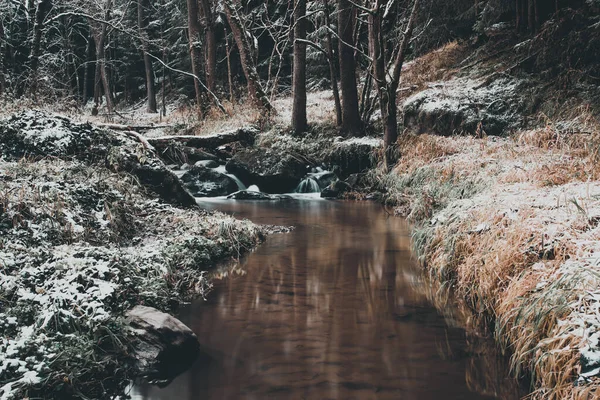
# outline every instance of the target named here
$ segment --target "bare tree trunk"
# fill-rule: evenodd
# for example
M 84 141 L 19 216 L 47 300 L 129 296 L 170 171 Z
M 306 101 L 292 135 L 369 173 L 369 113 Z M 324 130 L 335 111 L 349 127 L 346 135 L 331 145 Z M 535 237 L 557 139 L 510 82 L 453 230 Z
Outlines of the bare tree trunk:
M 200 41 L 200 29 L 198 9 L 198 5 L 197 0 L 187 0 L 188 18 L 188 32 L 189 48 L 191 60 L 192 74 L 199 79 L 194 78 L 194 86 L 197 106 L 199 115 L 202 115 L 202 110 L 201 89 L 199 80 L 200 66 L 200 54 L 197 43 Z
M 234 96 L 233 80 L 230 56 L 230 49 L 228 37 L 228 33 L 226 29 L 225 24 L 223 28 L 224 29 L 224 33 L 226 49 L 226 54 L 228 73 L 228 81 L 230 98 L 230 102 L 233 104 L 235 99 Z
M 535 9 L 534 0 L 529 0 L 528 3 L 528 21 L 529 29 L 531 32 L 535 32 Z
M 141 40 L 142 49 L 145 68 L 147 99 L 147 113 L 157 113 L 157 107 L 154 72 L 152 62 L 149 53 L 149 37 L 147 29 L 148 22 L 144 14 L 148 4 L 148 0 L 138 0 L 138 24 Z
M 306 0 L 296 0 L 294 11 L 294 38 L 293 81 L 293 98 L 292 121 L 292 127 L 298 134 L 307 131 L 307 112 L 306 75 L 306 36 L 307 26 L 306 15 Z
M 205 72 L 208 89 L 214 93 L 216 88 L 217 49 L 214 15 L 212 9 L 210 0 L 200 0 L 199 7 L 203 27 L 205 35 Z
M 44 25 L 44 19 L 51 6 L 51 0 L 41 0 L 37 5 L 35 13 L 35 18 L 30 58 L 30 93 L 35 97 L 37 93 L 39 60 L 41 48 L 41 42 Z
M 338 0 L 338 25 L 339 47 L 340 78 L 342 97 L 342 130 L 353 135 L 359 135 L 362 130 L 362 126 L 359 111 L 354 52 L 353 45 L 353 20 L 354 12 L 352 4 L 349 0 Z
M 82 104 L 86 104 L 88 100 L 89 96 L 89 86 L 88 82 L 90 78 L 90 73 L 92 62 L 92 45 L 93 39 L 90 33 L 86 39 L 87 40 L 86 47 L 86 56 L 85 60 L 82 93 Z
M 338 84 L 337 75 L 335 71 L 335 60 L 334 56 L 331 32 L 327 28 L 326 33 L 326 48 L 328 56 L 328 60 L 330 72 L 331 83 L 335 106 L 336 114 L 336 125 L 341 127 L 342 123 L 342 113 L 338 88 Z M 330 25 L 330 19 L 328 7 L 328 1 L 324 0 L 324 5 L 325 23 L 328 28 Z
M 259 78 L 254 60 L 252 47 L 248 41 L 247 33 L 238 10 L 238 5 L 231 0 L 224 0 L 223 2 L 227 18 L 239 51 L 242 67 L 247 80 L 249 97 L 256 105 L 268 111 L 274 110 L 266 94 L 260 85 Z
M 97 84 L 101 83 L 105 95 L 108 114 L 112 114 L 114 107 L 114 101 L 110 85 L 110 77 L 106 65 L 106 53 L 105 51 L 106 41 L 108 34 L 108 27 L 107 23 L 97 23 L 93 21 L 90 21 L 90 26 L 92 27 L 93 35 L 96 45 L 96 75 L 99 81 Z M 104 17 L 105 21 L 109 21 L 112 7 L 112 0 L 106 0 L 105 7 L 105 13 Z M 99 87 L 96 88 L 98 99 L 99 97 Z
M 369 49 L 371 57 L 373 61 L 373 75 L 376 80 L 384 128 L 384 144 L 385 148 L 384 157 L 385 166 L 389 170 L 394 158 L 394 148 L 398 138 L 397 113 L 396 97 L 402 68 L 411 39 L 416 21 L 416 17 L 419 10 L 420 0 L 415 0 L 411 12 L 400 47 L 390 70 L 386 72 L 385 67 L 387 64 L 383 50 L 382 19 L 382 5 L 381 0 L 376 0 L 374 11 L 369 17 Z

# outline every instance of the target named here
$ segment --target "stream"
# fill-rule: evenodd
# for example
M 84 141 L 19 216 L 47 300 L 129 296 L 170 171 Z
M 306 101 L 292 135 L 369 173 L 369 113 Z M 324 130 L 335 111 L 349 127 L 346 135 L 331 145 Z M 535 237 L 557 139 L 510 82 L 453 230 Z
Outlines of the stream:
M 149 385 L 134 386 L 131 395 L 134 400 L 188 399 L 516 399 L 525 394 L 514 379 L 509 378 L 505 359 L 497 354 L 491 341 L 465 332 L 459 310 L 447 305 L 441 312 L 432 305 L 433 289 L 423 278 L 410 250 L 409 226 L 401 219 L 388 216 L 378 203 L 313 200 L 270 202 L 204 200 L 200 205 L 264 224 L 296 226 L 292 233 L 272 235 L 254 252 L 243 258 L 235 267 L 222 271 L 206 301 L 201 299 L 181 309 L 177 316 L 197 333 L 203 353 L 192 368 L 162 389 Z

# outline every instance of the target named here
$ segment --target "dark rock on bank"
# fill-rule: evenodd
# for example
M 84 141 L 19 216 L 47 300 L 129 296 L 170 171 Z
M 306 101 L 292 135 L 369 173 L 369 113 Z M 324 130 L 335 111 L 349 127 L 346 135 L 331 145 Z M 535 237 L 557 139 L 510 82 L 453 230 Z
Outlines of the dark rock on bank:
M 196 197 L 207 197 L 226 196 L 239 190 L 237 183 L 230 177 L 224 174 L 209 168 L 199 165 L 195 165 L 184 174 L 181 178 L 184 186 L 190 193 Z
M 282 154 L 268 149 L 248 149 L 237 152 L 233 157 L 226 165 L 227 171 L 235 175 L 247 186 L 254 185 L 258 185 L 265 193 L 279 193 L 292 192 L 305 175 L 307 170 L 307 164 L 303 161 L 291 154 L 287 153 Z
M 242 190 L 232 194 L 227 197 L 228 199 L 243 200 L 277 200 L 275 201 L 284 200 L 289 200 L 293 199 L 291 196 L 278 194 L 271 194 L 260 192 L 254 191 Z
M 383 141 L 376 138 L 365 137 L 335 142 L 332 149 L 326 157 L 325 163 L 334 166 L 333 171 L 338 178 L 345 179 L 352 174 L 363 172 L 375 166 L 377 161 L 377 151 L 383 146 Z
M 167 314 L 150 307 L 142 306 L 136 306 L 126 314 L 126 320 L 135 338 L 133 345 L 133 353 L 136 359 L 135 365 L 138 373 L 152 383 L 163 384 L 168 384 L 171 380 L 191 366 L 199 354 L 199 343 L 195 334 L 185 325 L 177 319 Z
M 504 135 L 521 126 L 523 122 L 522 111 L 526 108 L 523 82 L 513 78 L 503 77 L 491 78 L 483 80 L 476 80 L 469 78 L 460 78 L 449 81 L 432 84 L 430 88 L 414 95 L 406 100 L 403 110 L 405 127 L 416 133 L 429 133 L 447 136 L 458 133 L 497 135 Z
M 328 187 L 322 190 L 321 195 L 322 198 L 338 198 L 347 191 L 351 190 L 351 186 L 347 183 L 343 181 L 336 181 L 328 186 Z

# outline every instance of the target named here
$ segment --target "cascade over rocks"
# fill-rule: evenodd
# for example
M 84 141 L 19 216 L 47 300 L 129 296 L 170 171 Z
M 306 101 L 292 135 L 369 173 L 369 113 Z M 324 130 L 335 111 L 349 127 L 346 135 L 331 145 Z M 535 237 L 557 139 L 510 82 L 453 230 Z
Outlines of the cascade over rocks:
M 307 168 L 307 163 L 289 153 L 285 153 L 281 154 L 269 149 L 259 149 L 253 148 L 239 151 L 235 154 L 232 159 L 227 162 L 226 167 L 228 172 L 237 176 L 246 186 L 257 185 L 262 190 L 267 193 L 273 193 L 292 192 L 306 174 Z
M 226 196 L 239 190 L 237 183 L 230 177 L 222 173 L 201 165 L 196 165 L 191 168 L 181 177 L 184 187 L 188 190 L 196 197 L 207 197 Z
M 126 321 L 135 337 L 133 344 L 134 352 L 136 359 L 136 367 L 140 376 L 145 377 L 149 382 L 157 383 L 161 386 L 169 383 L 172 379 L 191 366 L 199 354 L 199 343 L 195 334 L 185 325 L 177 319 L 152 307 L 137 306 L 126 313 Z

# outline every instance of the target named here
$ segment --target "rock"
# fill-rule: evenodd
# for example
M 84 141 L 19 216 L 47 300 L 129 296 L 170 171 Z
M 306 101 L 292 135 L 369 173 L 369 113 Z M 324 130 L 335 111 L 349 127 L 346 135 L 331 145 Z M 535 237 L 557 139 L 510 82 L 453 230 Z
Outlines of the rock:
M 416 133 L 429 133 L 447 136 L 457 133 L 500 135 L 506 134 L 522 125 L 524 121 L 521 112 L 525 107 L 522 82 L 512 78 L 501 77 L 497 79 L 477 80 L 466 78 L 459 78 L 444 82 L 434 84 L 429 88 L 408 98 L 403 107 L 405 127 Z
M 234 193 L 228 196 L 227 199 L 244 200 L 289 200 L 293 199 L 292 197 L 287 195 L 273 194 L 269 194 L 261 192 L 247 190 L 243 190 Z
M 305 175 L 307 168 L 307 164 L 291 154 L 287 153 L 282 154 L 269 149 L 258 149 L 254 148 L 240 151 L 235 154 L 231 160 L 227 162 L 226 167 L 227 171 L 237 176 L 246 186 L 257 185 L 266 193 L 281 193 L 292 192 Z
M 218 162 L 217 162 L 213 160 L 202 160 L 195 163 L 195 166 L 201 166 L 207 168 L 216 168 L 219 166 Z
M 359 173 L 357 174 L 353 174 L 348 177 L 345 181 L 352 189 L 354 189 L 363 185 L 364 177 L 365 179 L 365 174 Z
M 237 141 L 220 146 L 214 149 L 214 153 L 223 160 L 228 160 L 232 158 L 238 151 L 247 149 L 247 145 L 242 142 Z
M 180 149 L 185 153 L 187 159 L 187 163 L 192 164 L 192 165 L 199 161 L 210 160 L 217 162 L 220 158 L 215 155 L 207 152 L 201 149 L 196 148 L 192 147 L 184 146 Z
M 347 140 L 337 140 L 333 145 L 332 149 L 327 156 L 325 160 L 327 164 L 334 165 L 333 172 L 341 179 L 345 179 L 352 174 L 356 173 L 360 173 L 375 166 L 377 161 L 377 150 L 383 146 L 383 140 L 376 138 L 365 137 L 363 138 L 354 138 Z
M 111 133 L 95 129 L 89 124 L 76 124 L 66 118 L 51 115 L 38 111 L 26 111 L 14 115 L 0 123 L 0 154 L 6 157 L 13 157 L 17 159 L 27 156 L 50 156 L 64 158 L 75 158 L 90 162 L 102 160 L 106 157 L 110 148 L 122 144 L 121 140 Z
M 365 200 L 370 201 L 381 201 L 381 200 L 384 196 L 382 192 L 376 191 L 371 193 L 370 193 L 365 196 Z
M 114 132 L 95 128 L 89 124 L 77 124 L 66 118 L 54 116 L 38 111 L 29 111 L 16 114 L 7 119 L 0 121 L 0 154 L 4 157 L 18 159 L 25 156 L 44 157 L 56 157 L 64 159 L 75 159 L 90 164 L 96 164 L 114 171 L 126 172 L 136 176 L 142 184 L 157 193 L 164 201 L 184 206 L 197 206 L 195 199 L 183 187 L 179 180 L 152 151 L 142 150 L 139 142 Z
M 321 195 L 322 198 L 338 198 L 344 193 L 351 190 L 351 186 L 347 183 L 342 181 L 336 181 L 326 188 L 322 190 Z
M 137 306 L 126 313 L 126 322 L 135 337 L 133 344 L 133 353 L 136 359 L 135 365 L 139 375 L 144 377 L 151 382 L 161 384 L 167 384 L 175 377 L 189 368 L 199 355 L 199 343 L 195 334 L 185 325 L 177 319 L 152 307 Z
M 209 168 L 199 165 L 195 165 L 184 174 L 182 175 L 181 180 L 183 182 L 183 186 L 195 197 L 207 197 L 226 196 L 239 190 L 237 183 L 230 177 L 224 174 Z
M 322 190 L 323 189 L 327 187 L 332 183 L 338 180 L 338 178 L 335 174 L 335 173 L 328 171 L 323 171 L 323 172 L 311 174 L 311 175 L 318 183 Z

